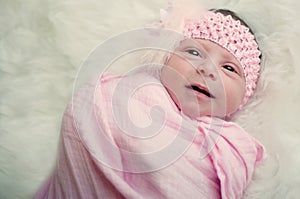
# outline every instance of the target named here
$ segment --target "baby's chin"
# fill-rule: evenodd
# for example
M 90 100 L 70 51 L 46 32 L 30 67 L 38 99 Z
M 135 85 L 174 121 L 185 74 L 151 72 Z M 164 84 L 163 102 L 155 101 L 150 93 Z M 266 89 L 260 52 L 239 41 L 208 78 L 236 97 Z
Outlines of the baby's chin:
M 226 118 L 226 117 L 231 114 L 227 113 L 225 109 L 223 109 L 225 111 L 220 111 L 221 109 L 211 110 L 207 110 L 201 109 L 201 106 L 199 105 L 194 105 L 194 106 L 190 104 L 180 104 L 182 105 L 177 105 L 179 108 L 182 114 L 186 115 L 187 116 L 192 119 L 196 119 L 200 117 L 204 117 L 206 116 L 210 117 L 214 117 L 222 119 Z
M 210 116 L 210 113 L 200 109 L 200 106 L 194 105 L 194 106 L 190 104 L 179 104 L 177 101 L 177 106 L 181 112 L 183 114 L 187 116 L 192 119 L 194 119 L 205 116 Z

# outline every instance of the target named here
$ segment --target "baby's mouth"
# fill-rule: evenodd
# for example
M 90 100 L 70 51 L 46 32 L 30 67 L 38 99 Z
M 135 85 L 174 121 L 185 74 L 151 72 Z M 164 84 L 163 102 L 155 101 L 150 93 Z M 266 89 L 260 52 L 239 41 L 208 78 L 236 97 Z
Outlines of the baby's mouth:
M 210 98 L 215 98 L 215 96 L 210 93 L 208 89 L 200 85 L 192 84 L 191 85 L 187 85 L 186 87 L 200 93 L 205 95 Z

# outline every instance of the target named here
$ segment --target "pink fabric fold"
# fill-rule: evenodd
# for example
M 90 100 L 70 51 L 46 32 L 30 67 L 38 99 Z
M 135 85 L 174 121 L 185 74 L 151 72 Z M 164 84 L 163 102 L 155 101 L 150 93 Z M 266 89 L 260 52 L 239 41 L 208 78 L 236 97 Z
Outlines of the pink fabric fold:
M 119 76 L 107 75 L 94 85 L 87 85 L 79 91 L 67 108 L 63 118 L 59 151 L 56 167 L 49 178 L 36 194 L 34 198 L 174 198 L 241 198 L 252 176 L 256 164 L 264 158 L 264 149 L 261 144 L 236 124 L 211 117 L 201 117 L 196 120 L 192 120 L 182 114 L 174 104 L 157 76 L 146 72 L 140 72 L 123 77 Z

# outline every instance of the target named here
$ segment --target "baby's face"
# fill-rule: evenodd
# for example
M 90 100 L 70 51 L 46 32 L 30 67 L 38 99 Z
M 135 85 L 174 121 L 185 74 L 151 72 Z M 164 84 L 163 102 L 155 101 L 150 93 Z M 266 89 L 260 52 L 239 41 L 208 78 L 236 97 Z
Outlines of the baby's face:
M 201 116 L 209 116 L 224 117 L 236 111 L 239 107 L 244 96 L 245 88 L 245 81 L 242 67 L 233 55 L 219 45 L 207 40 L 197 39 L 187 39 L 182 41 L 175 51 L 167 61 L 162 69 L 161 76 L 161 80 L 163 84 L 167 89 L 171 97 L 177 106 L 184 114 L 194 118 Z

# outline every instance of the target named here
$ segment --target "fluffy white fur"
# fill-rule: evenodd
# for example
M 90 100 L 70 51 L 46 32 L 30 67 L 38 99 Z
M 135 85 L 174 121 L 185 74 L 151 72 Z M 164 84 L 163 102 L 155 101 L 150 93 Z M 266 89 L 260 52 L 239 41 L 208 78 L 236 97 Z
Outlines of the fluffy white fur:
M 116 34 L 151 23 L 159 19 L 159 8 L 165 8 L 168 0 L 154 0 L 150 1 L 142 0 L 132 0 L 128 1 L 116 0 L 110 1 L 100 0 L 37 0 L 17 1 L 2 0 L 0 8 L 0 114 L 0 199 L 30 198 L 48 174 L 55 162 L 61 120 L 64 109 L 71 96 L 73 83 L 79 66 L 93 48 L 102 41 Z M 300 129 L 298 119 L 300 112 L 300 55 L 300 25 L 298 8 L 300 8 L 298 0 L 285 1 L 281 0 L 266 1 L 252 0 L 218 0 L 213 1 L 205 0 L 204 5 L 227 8 L 237 12 L 253 29 L 257 34 L 258 41 L 263 52 L 263 69 L 256 93 L 244 110 L 233 116 L 233 119 L 243 126 L 246 130 L 261 141 L 266 147 L 270 158 L 257 169 L 253 181 L 245 194 L 245 198 L 296 198 L 300 196 L 298 188 L 300 184 Z

